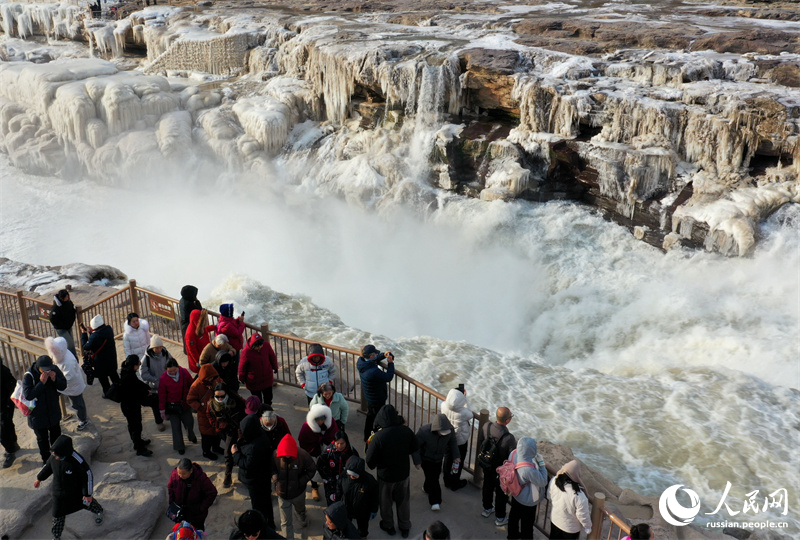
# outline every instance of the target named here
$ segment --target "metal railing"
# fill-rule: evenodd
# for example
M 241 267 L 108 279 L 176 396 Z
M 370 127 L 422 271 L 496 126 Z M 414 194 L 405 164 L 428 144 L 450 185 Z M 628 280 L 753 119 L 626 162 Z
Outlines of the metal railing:
M 98 314 L 103 314 L 104 322 L 116 330 L 123 330 L 128 312 L 135 312 L 149 321 L 151 333 L 160 335 L 163 340 L 179 345 L 184 344 L 179 317 L 179 300 L 138 287 L 135 280 L 130 280 L 129 285 L 84 308 L 76 306 L 77 322 L 85 324 Z M 55 333 L 47 318 L 51 304 L 24 296 L 22 292 L 10 293 L 0 291 L 0 326 L 4 328 L 3 336 L 21 336 L 27 339 L 41 340 Z M 415 431 L 421 426 L 433 420 L 446 396 L 395 369 L 395 376 L 389 384 L 389 401 L 405 419 L 408 426 Z M 277 354 L 279 368 L 275 380 L 284 385 L 299 387 L 295 375 L 296 366 L 308 353 L 308 348 L 317 341 L 270 331 L 267 323 L 257 326 L 245 323 L 244 341 L 257 332 L 268 340 Z M 360 355 L 359 351 L 320 342 L 326 355 L 332 359 L 338 370 L 338 389 L 348 401 L 359 403 L 362 411 L 367 411 L 356 364 Z M 606 517 L 609 521 L 607 540 L 611 540 L 613 531 L 618 529 L 617 540 L 630 530 L 624 521 L 604 508 L 605 496 L 597 492 L 592 501 L 592 521 L 594 525 L 588 540 L 601 540 Z M 476 464 L 478 434 L 483 425 L 489 421 L 489 411 L 484 409 L 478 414 L 474 413 L 464 469 L 473 474 L 475 483 L 480 484 L 484 472 Z M 537 507 L 535 527 L 544 534 L 549 534 L 550 499 L 546 498 Z M 15 352 L 19 368 L 30 364 L 33 359 L 24 352 Z M 218 325 L 219 313 L 207 309 L 210 324 Z M 0 340 L 6 358 L 6 341 Z M 80 339 L 75 339 L 76 346 L 80 348 Z

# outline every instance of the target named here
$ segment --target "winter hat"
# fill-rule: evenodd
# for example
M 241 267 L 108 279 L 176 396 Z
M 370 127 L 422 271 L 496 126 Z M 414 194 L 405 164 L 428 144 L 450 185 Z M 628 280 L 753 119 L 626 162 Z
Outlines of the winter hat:
M 577 460 L 573 460 L 562 466 L 559 470 L 556 475 L 557 476 L 563 473 L 566 473 L 570 479 L 579 484 L 583 485 L 583 483 L 580 476 L 581 472 L 580 462 Z
M 161 347 L 163 346 L 163 342 L 161 337 L 156 334 L 155 334 L 151 337 L 150 342 L 150 348 Z
M 190 523 L 186 521 L 182 521 L 174 525 L 172 532 L 168 537 L 171 540 L 196 540 L 202 537 Z
M 254 510 L 246 510 L 239 518 L 237 524 L 240 531 L 246 535 L 251 536 L 258 534 L 260 531 L 264 531 L 267 525 L 266 520 L 261 512 Z
M 105 324 L 104 321 L 102 314 L 98 314 L 93 318 L 91 319 L 90 324 L 91 328 L 94 330 Z
M 277 448 L 276 456 L 277 458 L 286 457 L 297 458 L 298 454 L 298 447 L 297 443 L 293 437 L 289 433 L 283 437 Z
M 224 304 L 220 305 L 220 315 L 227 317 L 233 317 L 234 304 L 232 303 L 226 303 L 228 304 Z
M 246 400 L 246 404 L 245 408 L 246 414 L 255 414 L 259 412 L 262 404 L 260 398 L 257 396 L 251 396 Z
M 369 344 L 369 345 L 364 346 L 362 349 L 362 355 L 365 359 L 369 357 L 371 354 L 376 353 L 380 353 L 374 345 Z
M 53 360 L 48 356 L 44 355 L 38 357 L 36 363 L 37 368 L 41 371 L 51 371 L 53 368 Z
M 324 358 L 324 351 L 321 345 L 316 343 L 312 344 L 309 348 L 308 356 L 309 358 L 315 356 L 323 356 Z

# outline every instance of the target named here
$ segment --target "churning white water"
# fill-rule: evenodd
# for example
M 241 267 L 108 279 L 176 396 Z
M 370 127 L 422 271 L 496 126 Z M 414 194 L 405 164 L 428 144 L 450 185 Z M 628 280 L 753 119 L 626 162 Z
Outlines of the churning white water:
M 355 348 L 369 341 L 397 350 L 403 370 L 441 390 L 465 382 L 474 408 L 509 404 L 515 412 L 515 430 L 573 447 L 577 454 L 624 486 L 654 496 L 670 485 L 683 482 L 696 490 L 710 513 L 729 480 L 734 501 L 757 488 L 764 494 L 785 486 L 796 505 L 800 417 L 798 342 L 800 314 L 800 211 L 788 206 L 763 225 L 761 243 L 752 258 L 731 259 L 695 251 L 659 252 L 582 206 L 567 203 L 485 202 L 437 194 L 423 213 L 413 204 L 381 205 L 382 211 L 367 211 L 305 184 L 262 186 L 250 181 L 133 178 L 126 188 L 24 175 L 0 158 L 0 255 L 41 265 L 80 262 L 115 265 L 140 281 L 174 296 L 184 283 L 196 283 L 208 304 L 232 300 L 245 310 L 250 321 L 268 320 L 272 328 Z

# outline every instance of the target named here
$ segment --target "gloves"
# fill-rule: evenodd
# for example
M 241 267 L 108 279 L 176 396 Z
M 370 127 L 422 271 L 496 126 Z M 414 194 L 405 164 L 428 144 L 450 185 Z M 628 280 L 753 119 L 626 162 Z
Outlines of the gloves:
M 304 389 L 306 385 L 305 384 L 305 383 L 301 385 L 301 389 L 302 387 Z
M 378 515 L 377 512 L 375 513 L 371 513 L 370 518 L 370 520 L 373 520 Z

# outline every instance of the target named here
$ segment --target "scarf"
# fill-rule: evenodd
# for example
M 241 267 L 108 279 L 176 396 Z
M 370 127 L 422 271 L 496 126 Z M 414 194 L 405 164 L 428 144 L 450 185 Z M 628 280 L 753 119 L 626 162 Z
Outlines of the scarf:
M 174 376 L 168 373 L 167 371 L 167 375 L 175 382 L 178 382 L 181 374 L 180 369 Z

